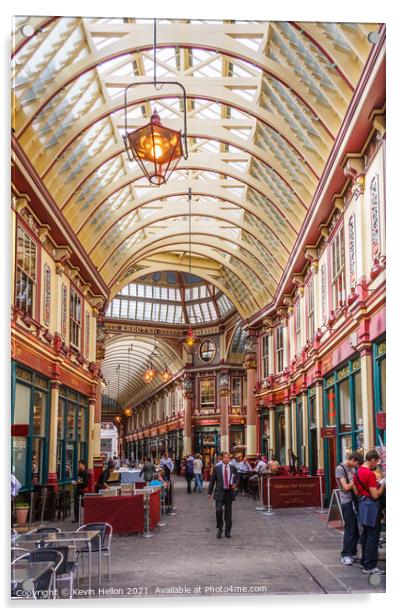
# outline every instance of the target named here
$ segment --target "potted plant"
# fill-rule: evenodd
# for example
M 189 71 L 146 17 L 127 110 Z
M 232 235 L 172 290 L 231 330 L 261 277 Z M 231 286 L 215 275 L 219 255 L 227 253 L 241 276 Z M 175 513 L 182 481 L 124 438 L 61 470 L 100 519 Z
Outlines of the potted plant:
M 15 505 L 15 509 L 16 521 L 18 526 L 24 526 L 27 522 L 30 505 L 21 497 L 16 500 Z

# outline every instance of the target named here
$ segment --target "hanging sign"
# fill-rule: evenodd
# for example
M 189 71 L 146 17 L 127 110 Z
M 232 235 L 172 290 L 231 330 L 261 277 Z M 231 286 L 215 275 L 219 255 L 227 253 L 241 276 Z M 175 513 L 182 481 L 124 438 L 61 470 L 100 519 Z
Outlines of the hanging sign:
M 336 436 L 336 427 L 321 427 L 321 438 L 335 438 Z
M 385 430 L 386 428 L 386 413 L 384 412 L 379 412 L 376 414 L 376 418 L 377 428 L 381 430 Z

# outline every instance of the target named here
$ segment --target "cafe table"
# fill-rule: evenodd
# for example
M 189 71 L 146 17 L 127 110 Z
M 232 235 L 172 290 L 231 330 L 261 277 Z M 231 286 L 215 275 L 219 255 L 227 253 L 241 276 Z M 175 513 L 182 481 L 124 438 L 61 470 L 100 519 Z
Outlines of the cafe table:
M 34 532 L 18 534 L 12 537 L 12 544 L 17 545 L 21 543 L 33 543 L 37 545 L 52 543 L 57 550 L 57 544 L 86 543 L 88 548 L 88 590 L 91 591 L 92 567 L 92 554 L 91 541 L 96 538 L 98 539 L 98 585 L 101 586 L 101 538 L 100 531 L 96 530 L 88 531 L 71 531 L 56 533 L 51 532 L 38 535 Z

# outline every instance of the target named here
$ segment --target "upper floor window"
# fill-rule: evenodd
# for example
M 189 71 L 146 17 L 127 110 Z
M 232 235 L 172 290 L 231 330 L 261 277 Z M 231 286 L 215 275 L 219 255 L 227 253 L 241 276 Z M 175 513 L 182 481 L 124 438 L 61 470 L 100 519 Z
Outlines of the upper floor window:
M 282 325 L 278 325 L 275 330 L 275 342 L 276 364 L 276 368 L 278 373 L 283 371 L 283 353 L 284 349 L 283 342 L 283 329 Z
M 80 348 L 81 317 L 81 299 L 79 295 L 71 288 L 70 295 L 70 345 L 78 349 Z
M 34 301 L 36 289 L 37 247 L 35 243 L 22 227 L 17 226 L 17 253 L 16 276 L 16 288 L 15 305 L 25 313 L 32 317 L 34 314 Z
M 200 402 L 201 406 L 214 406 L 215 402 L 215 378 L 209 378 L 207 379 L 200 379 Z
M 342 227 L 335 237 L 331 245 L 332 261 L 332 302 L 334 310 L 345 302 L 345 258 L 344 235 L 344 229 Z
M 176 411 L 176 390 L 173 390 L 171 393 L 171 411 L 174 412 Z
M 312 340 L 314 335 L 315 328 L 314 305 L 314 283 L 313 278 L 307 286 L 307 336 L 308 340 Z
M 232 377 L 231 382 L 232 380 L 231 395 L 231 403 L 232 407 L 235 406 L 241 406 L 242 381 L 242 377 Z
M 264 378 L 268 377 L 270 372 L 269 371 L 270 366 L 269 365 L 269 341 L 270 337 L 268 334 L 263 336 L 262 341 L 262 377 Z
M 296 345 L 296 353 L 299 353 L 301 348 L 301 318 L 300 303 L 300 299 L 295 305 L 295 323 Z

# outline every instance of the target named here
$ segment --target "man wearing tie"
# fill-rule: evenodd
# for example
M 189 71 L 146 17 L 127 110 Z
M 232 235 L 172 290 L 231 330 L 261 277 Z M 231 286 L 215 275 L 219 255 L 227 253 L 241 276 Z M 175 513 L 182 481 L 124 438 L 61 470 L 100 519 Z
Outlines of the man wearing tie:
M 217 533 L 217 538 L 221 538 L 223 529 L 223 517 L 225 521 L 225 537 L 230 538 L 230 533 L 232 525 L 232 501 L 235 500 L 236 470 L 230 463 L 229 453 L 222 453 L 222 463 L 215 466 L 209 484 L 208 495 L 211 499 L 213 491 L 216 508 L 216 516 L 218 532 Z

